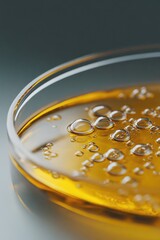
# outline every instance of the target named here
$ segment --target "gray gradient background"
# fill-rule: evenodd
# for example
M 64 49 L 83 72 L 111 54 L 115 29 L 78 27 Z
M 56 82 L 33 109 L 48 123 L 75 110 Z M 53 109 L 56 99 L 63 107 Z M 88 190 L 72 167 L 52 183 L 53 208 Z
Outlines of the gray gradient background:
M 51 68 L 59 64 L 69 60 L 89 53 L 118 48 L 146 44 L 160 43 L 160 1 L 156 0 L 142 0 L 140 1 L 118 0 L 80 1 L 51 0 L 41 1 L 34 0 L 22 1 L 1 1 L 0 2 L 0 100 L 0 154 L 1 158 L 0 177 L 0 239 L 9 240 L 17 240 L 22 239 L 26 240 L 61 239 L 71 239 L 69 231 L 58 231 L 56 224 L 56 220 L 53 224 L 53 233 L 39 223 L 21 207 L 14 193 L 11 182 L 7 147 L 6 126 L 6 115 L 10 104 L 19 91 L 28 83 L 38 75 Z

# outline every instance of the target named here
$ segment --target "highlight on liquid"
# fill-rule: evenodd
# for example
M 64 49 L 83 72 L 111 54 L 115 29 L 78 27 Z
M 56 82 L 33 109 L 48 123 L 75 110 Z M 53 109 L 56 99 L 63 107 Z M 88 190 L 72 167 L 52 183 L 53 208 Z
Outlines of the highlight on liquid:
M 160 191 L 159 187 L 160 175 L 160 85 L 156 85 L 138 86 L 107 91 L 94 92 L 72 98 L 56 104 L 52 104 L 39 112 L 25 123 L 19 132 L 19 136 L 22 142 L 27 149 L 37 156 L 39 160 L 38 164 L 21 159 L 21 165 L 20 170 L 30 181 L 30 176 L 40 183 L 40 187 L 46 191 L 55 193 L 67 197 L 68 204 L 73 201 L 82 206 L 87 203 L 90 208 L 95 206 L 145 216 L 160 216 Z M 24 172 L 22 168 L 28 170 Z

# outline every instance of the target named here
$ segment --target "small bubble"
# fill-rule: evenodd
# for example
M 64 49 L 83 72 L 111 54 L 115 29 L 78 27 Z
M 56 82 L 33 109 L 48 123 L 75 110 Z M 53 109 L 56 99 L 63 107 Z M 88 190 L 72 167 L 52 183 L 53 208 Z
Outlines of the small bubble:
M 115 110 L 116 111 L 112 111 L 109 116 L 113 121 L 122 121 L 126 119 L 126 114 L 125 113 L 121 111 Z
M 131 185 L 133 187 L 137 187 L 138 183 L 137 180 L 136 180 L 133 178 L 129 176 L 126 176 L 122 179 L 121 184 L 122 184 L 126 185 L 124 184 Z
M 89 171 L 87 170 L 89 169 L 85 166 L 84 166 L 79 169 L 83 172 Z
M 96 152 L 100 149 L 99 148 L 96 144 L 93 144 L 89 146 L 88 149 L 90 152 Z
M 105 154 L 104 152 L 104 157 L 111 161 L 118 161 L 123 159 L 124 157 L 123 151 L 122 153 L 119 149 L 113 148 L 109 149 Z
M 144 174 L 144 170 L 141 168 L 137 167 L 132 171 L 137 175 L 143 175 Z
M 103 155 L 104 154 L 96 153 L 91 157 L 91 159 L 89 160 L 96 162 L 103 162 L 105 159 Z
M 153 172 L 153 175 L 158 175 L 159 173 L 155 170 L 153 170 L 152 174 Z
M 134 118 L 131 118 L 127 121 L 132 124 L 134 123 Z
M 56 114 L 52 116 L 47 118 L 47 122 L 48 121 L 61 120 L 61 116 L 57 114 Z
M 93 167 L 94 165 L 94 163 L 88 160 L 84 160 L 86 161 L 82 162 L 82 165 L 88 168 L 89 167 Z
M 107 185 L 113 183 L 110 179 L 107 179 L 103 181 L 103 185 Z
M 130 140 L 125 144 L 128 146 L 133 146 L 135 144 Z
M 160 106 L 157 106 L 155 110 L 155 117 L 160 118 Z
M 71 137 L 70 140 L 70 142 L 76 142 L 76 138 L 75 137 Z
M 136 98 L 141 100 L 145 100 L 145 99 L 153 97 L 153 94 L 148 91 L 146 87 L 142 87 L 139 89 L 134 89 L 131 94 L 130 97 L 132 98 Z
M 130 140 L 130 136 L 129 132 L 123 129 L 119 129 L 121 130 L 116 130 L 111 136 L 112 139 L 119 142 L 125 142 Z
M 127 170 L 125 166 L 121 164 L 116 162 L 113 162 L 109 164 L 106 170 L 107 170 L 107 172 L 111 175 L 117 176 L 121 176 L 125 174 L 127 171 Z
M 159 137 L 156 141 L 159 145 L 160 143 L 160 139 Z
M 52 174 L 53 178 L 58 179 L 60 177 L 58 173 L 56 172 L 52 172 Z
M 111 111 L 111 110 L 110 106 L 106 105 L 98 105 L 93 107 L 89 110 L 89 114 L 92 118 L 97 117 L 104 116 L 108 116 L 108 115 Z
M 126 105 L 125 105 L 123 106 L 122 106 L 121 110 L 125 112 L 127 114 L 136 114 L 135 110 L 132 108 Z
M 156 154 L 157 157 L 160 157 L 160 151 L 157 151 Z
M 54 115 L 50 118 L 53 120 L 61 120 L 61 116 L 57 114 Z
M 46 147 L 52 148 L 50 147 L 53 147 L 53 143 L 48 143 L 47 142 Z
M 153 126 L 149 129 L 153 132 L 157 132 L 159 129 L 159 127 L 157 126 Z
M 76 151 L 75 154 L 78 158 L 79 157 L 83 156 L 84 153 L 81 151 Z
M 75 170 L 73 170 L 71 174 L 71 177 L 74 178 L 78 178 L 83 176 L 84 174 L 82 172 Z
M 151 109 L 148 108 L 142 111 L 143 116 L 144 115 L 149 116 L 153 115 L 154 111 L 155 110 Z
M 135 129 L 133 126 L 129 125 L 124 128 L 125 130 L 131 132 L 129 131 L 134 131 Z
M 134 197 L 134 201 L 137 203 L 143 203 L 143 198 L 141 194 L 136 194 Z
M 144 165 L 144 167 L 147 169 L 151 169 L 152 171 L 155 167 L 153 163 L 151 162 L 146 162 Z
M 131 149 L 131 153 L 139 156 L 146 156 L 151 154 L 152 152 L 151 146 L 148 144 L 139 144 L 137 145 Z
M 113 121 L 109 118 L 107 117 L 101 116 L 103 117 L 99 117 L 95 122 L 94 125 L 97 129 L 102 130 L 104 130 L 112 128 L 114 125 Z
M 85 111 L 89 111 L 89 107 L 85 107 L 84 109 Z
M 82 135 L 86 135 L 91 134 L 94 130 L 93 126 L 91 125 L 90 121 L 89 121 L 85 119 L 78 119 L 76 120 L 67 127 L 68 131 L 75 134 Z
M 81 147 L 84 149 L 88 148 L 87 147 L 87 145 L 85 144 Z
M 118 98 L 125 98 L 126 96 L 122 91 L 120 94 L 119 92 Z
M 59 155 L 56 153 L 52 153 L 51 156 L 51 158 L 57 157 Z
M 147 129 L 152 127 L 152 123 L 149 118 L 140 118 L 135 121 L 135 126 L 140 129 Z
M 43 148 L 42 149 L 43 152 L 48 151 L 48 147 L 45 147 Z

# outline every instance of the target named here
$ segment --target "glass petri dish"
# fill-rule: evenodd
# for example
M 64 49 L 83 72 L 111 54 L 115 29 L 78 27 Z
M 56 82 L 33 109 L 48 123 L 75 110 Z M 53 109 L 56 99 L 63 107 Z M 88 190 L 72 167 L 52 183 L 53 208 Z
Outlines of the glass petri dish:
M 10 148 L 10 157 L 14 165 L 25 178 L 39 189 L 44 190 L 49 200 L 75 212 L 104 221 L 110 215 L 126 217 L 136 220 L 150 221 L 158 224 L 160 212 L 160 190 L 157 183 L 160 178 L 157 162 L 159 153 L 158 143 L 159 129 L 159 109 L 158 102 L 160 90 L 160 50 L 159 46 L 149 46 L 112 51 L 89 55 L 69 62 L 52 69 L 41 75 L 27 85 L 18 95 L 13 102 L 8 113 L 7 126 Z M 155 109 L 151 109 L 154 100 Z

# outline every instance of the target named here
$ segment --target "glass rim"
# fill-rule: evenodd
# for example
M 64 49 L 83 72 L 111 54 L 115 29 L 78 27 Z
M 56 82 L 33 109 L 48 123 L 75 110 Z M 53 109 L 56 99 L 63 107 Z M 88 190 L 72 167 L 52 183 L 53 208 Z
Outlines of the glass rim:
M 30 100 L 35 94 L 42 90 L 46 87 L 68 77 L 88 70 L 93 69 L 104 66 L 121 62 L 125 62 L 135 60 L 139 60 L 151 58 L 156 58 L 160 57 L 160 43 L 155 45 L 149 45 L 119 49 L 119 50 L 108 51 L 97 53 L 87 55 L 67 62 L 51 69 L 45 72 L 37 77 L 24 87 L 13 101 L 9 109 L 7 117 L 7 132 L 9 140 L 14 149 L 16 149 L 19 154 L 21 153 L 25 156 L 26 160 L 32 161 L 33 163 L 38 164 L 38 157 L 28 150 L 23 144 L 15 128 L 14 124 L 16 121 L 20 107 L 23 108 L 25 102 Z M 64 175 L 71 177 L 66 171 L 62 171 Z M 47 82 L 44 81 L 51 76 L 53 77 Z M 60 171 L 55 169 L 55 171 L 60 172 Z

